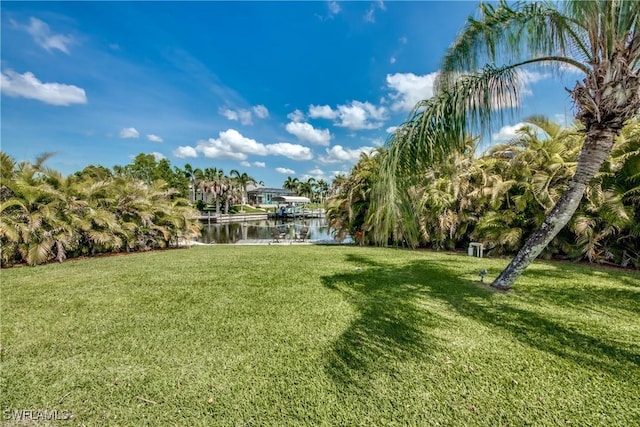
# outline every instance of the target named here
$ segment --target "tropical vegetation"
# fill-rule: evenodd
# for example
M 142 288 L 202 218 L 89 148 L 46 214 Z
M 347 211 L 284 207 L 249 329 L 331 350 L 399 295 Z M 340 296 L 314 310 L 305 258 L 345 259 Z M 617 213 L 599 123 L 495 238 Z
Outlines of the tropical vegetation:
M 589 184 L 613 150 L 615 139 L 630 120 L 638 116 L 640 108 L 640 2 L 617 0 L 542 2 L 507 2 L 502 0 L 496 5 L 481 3 L 477 17 L 471 17 L 443 59 L 435 95 L 429 99 L 418 103 L 408 121 L 395 132 L 389 144 L 389 154 L 383 171 L 386 175 L 374 193 L 375 209 L 380 212 L 377 218 L 378 241 L 386 240 L 389 233 L 398 227 L 398 207 L 414 197 L 411 189 L 433 163 L 447 159 L 451 150 L 464 151 L 467 132 L 477 130 L 488 132 L 497 117 L 501 122 L 507 109 L 519 106 L 523 73 L 534 67 L 560 72 L 569 67 L 584 76 L 568 91 L 573 102 L 580 131 L 585 136 L 575 170 L 560 195 L 538 201 L 544 204 L 553 200 L 553 206 L 527 238 L 512 261 L 491 286 L 508 290 L 525 269 L 567 225 L 576 211 Z M 416 233 L 409 227 L 403 234 L 415 242 Z M 510 239 L 516 239 L 518 232 L 514 231 Z
M 0 193 L 0 259 L 2 267 L 19 263 L 34 265 L 76 257 L 109 253 L 142 251 L 179 245 L 183 240 L 193 238 L 199 234 L 198 214 L 180 194 L 165 181 L 149 174 L 153 167 L 141 171 L 134 168 L 114 168 L 114 172 L 100 166 L 91 166 L 67 177 L 45 165 L 48 155 L 41 156 L 33 162 L 23 161 L 17 162 L 5 153 L 0 153 L 1 170 Z M 139 179 L 138 171 L 147 179 Z
M 406 201 L 398 207 L 408 210 L 395 213 L 397 228 L 389 231 L 385 229 L 386 244 L 411 245 L 441 249 L 465 249 L 470 241 L 482 242 L 490 255 L 512 254 L 525 244 L 526 240 L 542 223 L 557 201 L 570 185 L 584 141 L 584 135 L 579 125 L 565 128 L 543 117 L 531 117 L 514 140 L 494 146 L 484 154 L 476 156 L 476 141 L 467 138 L 465 149 L 450 154 L 441 161 L 432 164 L 406 191 Z M 623 129 L 602 169 L 590 183 L 568 226 L 558 234 L 542 252 L 543 256 L 612 264 L 640 269 L 640 123 L 634 122 Z M 363 154 L 348 176 L 337 184 L 337 193 L 327 201 L 327 219 L 338 237 L 363 232 L 365 243 L 376 244 L 381 211 L 375 209 L 374 192 L 384 175 L 389 149 L 380 149 L 369 155 Z
M 307 180 L 300 180 L 299 178 L 288 176 L 284 182 L 282 188 L 293 192 L 298 196 L 308 197 L 312 203 L 324 203 L 327 197 L 330 193 L 330 185 L 323 179 L 316 179 L 312 177 L 307 178 Z

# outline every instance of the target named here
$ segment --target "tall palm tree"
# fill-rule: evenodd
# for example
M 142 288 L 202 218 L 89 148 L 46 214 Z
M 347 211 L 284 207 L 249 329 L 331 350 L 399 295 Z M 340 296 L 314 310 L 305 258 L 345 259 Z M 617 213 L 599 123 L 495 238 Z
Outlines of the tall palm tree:
M 230 189 L 230 181 L 222 169 L 214 168 L 204 168 L 203 175 L 200 186 L 203 193 L 207 195 L 206 198 L 205 203 L 210 203 L 211 201 L 209 196 L 212 196 L 215 203 L 216 214 L 220 214 L 220 206 L 221 202 L 224 198 L 224 194 Z
M 300 184 L 299 178 L 288 176 L 283 185 L 283 188 L 287 190 L 292 191 L 298 194 L 298 191 Z
M 196 199 L 195 193 L 196 191 L 196 177 L 195 172 L 192 166 L 188 163 L 187 162 L 184 166 L 184 173 L 185 177 L 189 180 L 189 186 L 191 191 L 190 198 L 191 203 L 195 203 Z
M 316 182 L 315 178 L 311 177 L 306 181 L 303 181 L 299 183 L 297 190 L 299 195 L 308 197 L 311 200 L 313 200 L 315 191 L 315 186 Z
M 363 243 L 368 242 L 369 238 L 365 234 L 370 228 L 369 217 L 371 200 L 370 193 L 380 169 L 381 161 L 385 154 L 385 150 L 380 148 L 369 154 L 362 152 L 358 161 L 352 169 L 349 175 L 340 179 L 338 183 L 340 187 L 336 193 L 327 199 L 327 219 L 329 227 L 339 240 L 349 235 Z
M 567 189 L 558 199 L 538 230 L 532 234 L 511 262 L 492 284 L 494 288 L 509 289 L 526 268 L 569 221 L 576 210 L 586 188 L 612 150 L 614 139 L 627 121 L 638 116 L 640 105 L 640 27 L 640 1 L 600 0 L 587 1 L 567 0 L 557 4 L 520 2 L 511 4 L 501 0 L 497 7 L 481 3 L 478 18 L 471 18 L 444 57 L 434 97 L 418 104 L 407 122 L 398 129 L 390 139 L 390 154 L 386 169 L 390 176 L 380 181 L 395 188 L 407 188 L 419 167 L 442 158 L 450 151 L 461 148 L 463 134 L 470 129 L 489 131 L 497 118 L 501 123 L 509 107 L 518 106 L 522 87 L 520 70 L 524 67 L 544 67 L 560 73 L 567 66 L 584 75 L 569 92 L 575 107 L 575 119 L 582 125 L 585 138 L 576 169 Z M 383 194 L 379 189 L 380 206 L 390 213 L 401 199 L 400 191 L 392 190 Z
M 575 171 L 578 155 L 583 143 L 584 137 L 574 126 L 564 129 L 557 124 L 543 117 L 535 116 L 525 120 L 526 126 L 522 127 L 515 138 L 507 143 L 494 146 L 476 162 L 476 166 L 482 177 L 482 185 L 476 188 L 470 195 L 482 212 L 472 236 L 474 240 L 483 242 L 486 248 L 496 253 L 517 251 L 525 243 L 525 238 L 533 233 L 542 223 L 560 196 L 568 187 L 569 182 Z M 543 255 L 549 255 L 559 251 L 558 244 L 566 246 L 567 239 L 556 239 L 546 249 Z
M 319 179 L 316 183 L 317 192 L 319 197 L 319 202 L 322 204 L 327 196 L 329 191 L 329 184 L 323 179 Z
M 250 176 L 245 172 L 241 173 L 234 169 L 229 172 L 229 175 L 232 179 L 238 186 L 241 193 L 241 212 L 243 212 L 244 204 L 248 203 L 247 202 L 247 186 L 250 184 L 257 184 L 256 179 Z
M 329 192 L 331 196 L 337 194 L 347 181 L 347 176 L 339 173 L 335 175 L 329 188 Z
M 581 205 L 572 219 L 569 227 L 575 235 L 576 244 L 572 245 L 573 255 L 578 258 L 585 258 L 592 262 L 610 262 L 627 267 L 633 265 L 640 266 L 640 125 L 637 121 L 622 130 L 611 155 L 598 175 L 598 179 L 592 181 L 586 191 Z

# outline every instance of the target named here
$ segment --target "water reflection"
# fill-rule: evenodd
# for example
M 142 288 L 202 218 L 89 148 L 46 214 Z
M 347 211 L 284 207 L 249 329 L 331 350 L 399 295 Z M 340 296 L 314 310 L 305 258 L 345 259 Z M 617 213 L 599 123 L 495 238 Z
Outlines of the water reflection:
M 276 227 L 283 232 L 287 232 L 287 238 L 292 238 L 294 233 L 298 231 L 305 225 L 309 228 L 310 233 L 308 239 L 314 241 L 318 240 L 323 241 L 331 241 L 335 239 L 330 235 L 326 220 L 323 218 L 311 218 L 302 220 L 271 219 L 238 223 L 212 224 L 203 224 L 202 234 L 198 241 L 204 243 L 235 243 L 241 240 L 272 240 L 272 229 Z

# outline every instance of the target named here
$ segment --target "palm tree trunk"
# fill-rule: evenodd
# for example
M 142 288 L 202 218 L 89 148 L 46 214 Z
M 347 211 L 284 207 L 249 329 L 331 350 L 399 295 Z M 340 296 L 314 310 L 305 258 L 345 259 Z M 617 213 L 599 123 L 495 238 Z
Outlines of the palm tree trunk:
M 620 131 L 612 129 L 607 129 L 601 126 L 597 129 L 593 129 L 587 133 L 586 139 L 580 154 L 576 171 L 567 190 L 562 195 L 545 219 L 539 229 L 533 233 L 509 264 L 494 281 L 491 286 L 498 289 L 505 290 L 510 289 L 516 280 L 530 264 L 545 248 L 569 221 L 578 207 L 589 181 L 595 176 L 613 148 L 614 139 Z

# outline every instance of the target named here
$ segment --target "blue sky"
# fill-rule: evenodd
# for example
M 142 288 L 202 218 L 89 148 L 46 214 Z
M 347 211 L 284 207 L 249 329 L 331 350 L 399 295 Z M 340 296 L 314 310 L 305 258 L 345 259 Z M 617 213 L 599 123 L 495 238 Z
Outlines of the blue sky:
M 1 103 L 1 149 L 19 160 L 33 160 L 40 152 L 58 152 L 47 164 L 67 174 L 91 164 L 110 166 L 128 164 L 137 153 L 152 153 L 170 160 L 172 165 L 241 170 L 270 186 L 280 187 L 287 176 L 330 180 L 335 173 L 348 172 L 361 153 L 384 143 L 395 125 L 401 124 L 416 101 L 430 96 L 440 59 L 478 3 L 472 2 L 87 2 L 3 2 L 1 14 Z M 576 74 L 561 78 L 538 70 L 524 74 L 525 92 L 519 115 L 493 134 L 492 142 L 511 137 L 521 117 L 539 113 L 563 121 L 565 113 L 571 115 L 571 104 L 563 86 L 573 86 Z

